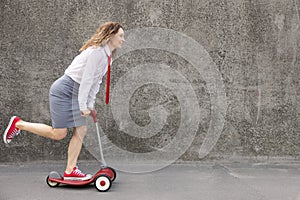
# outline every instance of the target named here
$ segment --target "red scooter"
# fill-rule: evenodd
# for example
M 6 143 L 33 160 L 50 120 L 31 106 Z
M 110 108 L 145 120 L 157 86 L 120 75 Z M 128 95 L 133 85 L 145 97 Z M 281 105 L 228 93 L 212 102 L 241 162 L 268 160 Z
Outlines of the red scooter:
M 101 159 L 101 161 L 103 165 L 99 171 L 95 174 L 93 175 L 91 179 L 83 181 L 75 180 L 64 180 L 63 176 L 57 172 L 54 171 L 49 174 L 46 179 L 47 184 L 51 187 L 56 187 L 62 184 L 70 185 L 79 186 L 87 185 L 93 183 L 97 190 L 101 192 L 105 192 L 109 190 L 112 184 L 112 183 L 116 178 L 116 171 L 112 168 L 107 166 L 107 165 L 104 159 L 101 143 L 98 125 L 97 122 L 98 120 L 95 111 L 91 111 L 91 115 L 93 118 L 94 122 L 96 126 L 97 133 L 100 151 Z

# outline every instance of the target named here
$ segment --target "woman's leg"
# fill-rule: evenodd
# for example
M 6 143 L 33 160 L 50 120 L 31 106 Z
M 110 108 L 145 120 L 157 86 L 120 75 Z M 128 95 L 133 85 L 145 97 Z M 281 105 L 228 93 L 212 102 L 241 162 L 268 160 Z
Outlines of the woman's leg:
M 85 126 L 79 126 L 81 127 L 76 127 L 75 126 L 73 135 L 69 143 L 68 154 L 68 160 L 66 170 L 67 174 L 68 173 L 72 172 L 73 168 L 76 166 L 78 158 L 79 155 L 82 147 L 83 140 L 87 132 L 87 127 Z
M 60 140 L 66 137 L 67 133 L 67 128 L 52 128 L 52 127 L 45 124 L 37 123 L 26 122 L 26 121 L 21 120 L 16 123 L 16 127 L 21 130 L 24 130 L 35 134 L 41 136 L 49 138 L 55 140 Z

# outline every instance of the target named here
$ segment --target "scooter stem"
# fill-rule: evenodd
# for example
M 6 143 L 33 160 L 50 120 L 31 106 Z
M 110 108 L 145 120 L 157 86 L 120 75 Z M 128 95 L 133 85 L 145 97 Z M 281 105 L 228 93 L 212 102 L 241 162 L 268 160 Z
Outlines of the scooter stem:
M 90 114 L 93 118 L 94 122 L 96 126 L 96 129 L 98 140 L 100 153 L 101 161 L 105 168 L 107 165 L 107 164 L 105 160 L 104 161 L 104 157 L 102 147 L 100 136 L 98 124 L 97 121 L 98 123 L 97 115 L 95 110 L 91 110 Z

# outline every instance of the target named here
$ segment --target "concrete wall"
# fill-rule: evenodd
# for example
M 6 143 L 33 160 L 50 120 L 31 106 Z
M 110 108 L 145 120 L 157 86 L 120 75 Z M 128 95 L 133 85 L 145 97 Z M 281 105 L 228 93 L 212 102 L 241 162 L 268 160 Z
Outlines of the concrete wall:
M 0 105 L 0 131 L 4 131 L 11 116 L 17 115 L 28 121 L 50 124 L 48 93 L 52 82 L 61 76 L 74 57 L 83 43 L 92 35 L 100 24 L 106 21 L 117 21 L 123 24 L 126 32 L 127 42 L 114 61 L 112 76 L 112 94 L 110 107 L 104 105 L 104 84 L 98 96 L 97 109 L 100 120 L 101 131 L 105 134 L 103 143 L 107 157 L 112 160 L 128 156 L 129 160 L 140 156 L 145 159 L 193 160 L 228 159 L 232 160 L 273 158 L 278 159 L 299 160 L 300 144 L 300 85 L 299 81 L 300 71 L 300 2 L 295 0 L 256 0 L 165 0 L 140 1 L 98 0 L 27 0 L 2 0 L 0 4 L 1 8 Z M 12 162 L 42 160 L 65 160 L 67 147 L 71 132 L 63 141 L 53 141 L 24 132 L 7 147 L 1 141 L 0 146 L 0 162 Z M 87 138 L 80 159 L 92 159 L 97 156 L 94 129 L 89 129 L 94 135 L 90 134 Z

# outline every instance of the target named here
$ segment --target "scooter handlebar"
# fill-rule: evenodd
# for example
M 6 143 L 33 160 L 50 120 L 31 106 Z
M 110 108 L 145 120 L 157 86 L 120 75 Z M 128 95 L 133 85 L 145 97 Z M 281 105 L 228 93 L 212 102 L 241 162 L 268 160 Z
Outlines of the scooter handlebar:
M 93 118 L 94 123 L 97 123 L 98 121 L 97 114 L 95 110 L 91 110 L 90 113 L 90 114 Z

